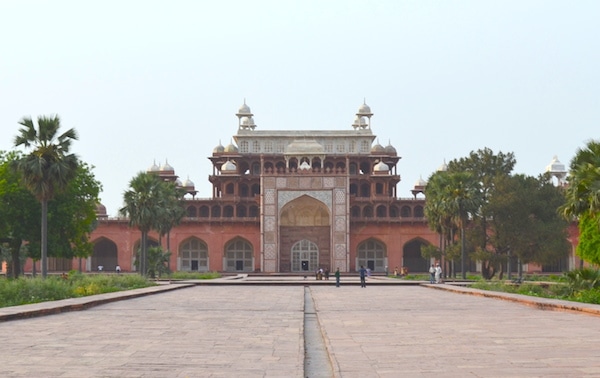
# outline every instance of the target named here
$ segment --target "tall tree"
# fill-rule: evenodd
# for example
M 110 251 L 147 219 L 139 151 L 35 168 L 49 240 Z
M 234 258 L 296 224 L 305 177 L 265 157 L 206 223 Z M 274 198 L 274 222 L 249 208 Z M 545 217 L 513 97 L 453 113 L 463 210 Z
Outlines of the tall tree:
M 95 178 L 92 172 L 93 167 L 81 161 L 77 168 L 75 175 L 64 190 L 55 197 L 48 205 L 48 211 L 49 217 L 52 221 L 48 226 L 49 233 L 48 240 L 49 251 L 48 256 L 67 258 L 80 257 L 87 257 L 93 253 L 93 246 L 89 241 L 89 235 L 96 226 L 96 210 L 99 200 L 98 196 L 102 186 Z
M 77 156 L 69 152 L 72 141 L 77 139 L 76 131 L 72 128 L 62 134 L 58 134 L 60 127 L 60 118 L 56 116 L 38 116 L 37 121 L 37 128 L 31 117 L 25 117 L 18 123 L 22 126 L 14 140 L 15 147 L 22 147 L 33 150 L 15 162 L 14 168 L 20 172 L 23 182 L 41 204 L 41 269 L 43 278 L 47 277 L 48 219 L 48 202 L 64 189 L 75 175 L 78 164 Z
M 19 173 L 10 167 L 13 162 L 21 156 L 18 152 L 14 151 L 9 153 L 0 153 L 0 240 L 5 248 L 9 253 L 7 275 L 11 277 L 16 278 L 21 274 L 21 261 L 25 255 L 22 250 L 23 242 L 35 238 L 39 239 L 39 232 L 37 234 L 32 230 L 39 229 L 40 211 L 40 205 L 30 191 L 25 188 L 21 182 Z
M 580 241 L 577 248 L 578 255 L 585 260 L 596 264 L 600 262 L 600 252 L 597 248 L 600 237 L 600 141 L 592 140 L 583 148 L 578 149 L 570 164 L 568 183 L 565 194 L 566 202 L 559 210 L 564 217 L 569 220 L 577 219 L 580 232 Z
M 433 224 L 433 229 L 442 229 L 448 226 L 447 221 L 450 227 L 460 230 L 461 252 L 461 267 L 462 277 L 466 279 L 466 258 L 464 230 L 469 220 L 473 218 L 481 206 L 481 193 L 479 184 L 469 172 L 437 172 L 431 177 L 426 189 L 426 208 L 433 207 L 426 211 L 431 215 L 435 215 L 439 221 L 430 222 L 430 228 Z
M 163 235 L 167 237 L 167 245 L 166 251 L 170 253 L 170 242 L 169 234 L 173 227 L 178 225 L 185 215 L 185 210 L 181 201 L 185 193 L 184 193 L 182 189 L 177 187 L 174 182 L 165 182 L 163 188 L 164 204 L 156 221 L 156 227 L 159 234 L 159 244 L 161 244 Z
M 557 213 L 556 209 L 565 202 L 561 189 L 553 185 L 548 175 L 543 175 L 537 178 L 523 175 L 501 177 L 495 182 L 496 187 L 495 194 L 488 205 L 494 228 L 490 238 L 491 243 L 497 251 L 506 251 L 519 258 L 521 263 L 532 263 L 545 264 L 553 262 L 560 258 L 567 256 L 569 249 L 569 244 L 567 240 L 567 229 L 568 223 Z
M 494 276 L 497 268 L 498 260 L 491 251 L 493 248 L 489 243 L 489 237 L 492 233 L 493 225 L 490 224 L 490 216 L 487 204 L 494 195 L 495 187 L 495 181 L 500 177 L 505 177 L 510 175 L 516 163 L 516 161 L 513 153 L 505 153 L 501 152 L 495 153 L 490 148 L 484 148 L 475 152 L 471 152 L 468 157 L 450 161 L 448 164 L 448 172 L 469 172 L 478 184 L 480 193 L 480 208 L 473 215 L 467 237 L 476 248 L 481 261 L 483 277 L 488 279 Z
M 130 226 L 138 227 L 141 233 L 140 274 L 146 275 L 149 269 L 148 262 L 148 235 L 151 230 L 164 231 L 167 227 L 166 222 L 172 226 L 175 203 L 180 198 L 178 192 L 176 191 L 173 183 L 165 181 L 154 173 L 143 172 L 134 177 L 130 182 L 130 189 L 124 193 L 124 198 L 125 206 L 120 209 L 120 213 L 128 217 Z

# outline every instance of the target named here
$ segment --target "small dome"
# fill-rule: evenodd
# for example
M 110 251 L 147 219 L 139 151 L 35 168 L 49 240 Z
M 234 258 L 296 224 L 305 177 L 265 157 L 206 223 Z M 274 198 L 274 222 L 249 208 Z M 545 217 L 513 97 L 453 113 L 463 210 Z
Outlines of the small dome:
M 230 143 L 224 148 L 224 152 L 227 153 L 234 153 L 238 152 L 238 148 L 232 143 Z
M 381 144 L 377 143 L 371 147 L 371 153 L 385 153 L 385 149 Z
M 173 167 L 169 165 L 167 161 L 165 161 L 165 163 L 161 166 L 159 170 L 162 172 L 173 172 L 174 170 L 174 168 Z
M 374 166 L 374 172 L 388 172 L 389 170 L 389 166 L 381 161 Z
M 546 168 L 546 172 L 555 173 L 562 173 L 566 172 L 565 165 L 563 164 L 558 160 L 557 156 L 554 156 L 551 162 Z
M 396 156 L 397 154 L 397 152 L 395 148 L 389 143 L 385 148 L 385 152 L 393 156 Z
M 445 161 L 445 159 L 443 163 L 443 164 L 438 167 L 437 171 L 440 172 L 444 172 L 448 170 L 448 167 Z
M 255 125 L 254 121 L 252 116 L 248 116 L 246 117 L 242 117 L 241 120 L 241 124 L 244 126 L 250 127 Z
M 427 182 L 420 177 L 415 183 L 415 188 L 420 187 L 425 187 L 427 184 Z
M 364 102 L 359 108 L 357 114 L 358 115 L 372 116 L 371 108 Z
M 157 172 L 159 171 L 159 167 L 156 163 L 155 161 L 153 164 L 153 165 L 148 168 L 147 172 Z
M 213 150 L 213 153 L 223 153 L 225 149 L 223 145 L 219 142 L 219 146 L 218 144 Z
M 237 167 L 234 163 L 229 160 L 227 160 L 221 167 L 221 172 L 224 173 L 234 173 L 237 171 Z
M 244 102 L 242 106 L 238 109 L 238 113 L 236 115 L 240 117 L 245 116 L 252 116 L 251 110 L 249 106 L 247 105 L 245 99 Z
M 96 208 L 96 215 L 99 216 L 106 216 L 107 214 L 107 210 L 105 206 L 101 203 L 97 203 Z
M 192 190 L 195 186 L 193 182 L 188 178 L 183 185 L 186 188 L 192 188 Z
M 181 187 L 183 186 L 181 181 L 178 177 L 175 181 L 176 188 L 177 187 Z
M 367 121 L 365 117 L 359 116 L 357 115 L 354 120 L 353 124 L 351 125 L 355 128 L 359 127 L 362 128 L 363 128 L 368 125 Z

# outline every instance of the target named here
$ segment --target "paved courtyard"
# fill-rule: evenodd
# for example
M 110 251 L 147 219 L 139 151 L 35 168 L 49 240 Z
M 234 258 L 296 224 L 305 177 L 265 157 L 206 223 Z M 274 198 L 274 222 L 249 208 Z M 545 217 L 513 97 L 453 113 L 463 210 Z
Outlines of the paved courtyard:
M 2 341 L 0 368 L 2 377 L 304 377 L 304 347 L 305 289 L 311 297 L 331 365 L 329 369 L 310 372 L 309 376 L 368 377 L 600 377 L 600 316 L 562 311 L 546 311 L 514 302 L 461 294 L 419 286 L 369 285 L 365 290 L 356 285 L 315 285 L 307 288 L 301 284 L 288 286 L 266 285 L 247 285 L 197 286 L 105 304 L 85 310 L 32 318 L 0 322 Z

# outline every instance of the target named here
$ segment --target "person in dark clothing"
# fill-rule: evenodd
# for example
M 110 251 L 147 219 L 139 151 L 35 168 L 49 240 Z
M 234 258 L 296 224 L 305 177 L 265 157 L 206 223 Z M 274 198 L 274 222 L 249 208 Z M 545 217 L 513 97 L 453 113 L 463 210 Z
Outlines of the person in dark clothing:
M 337 268 L 334 275 L 335 275 L 336 283 L 336 287 L 340 287 L 340 280 L 341 274 L 339 270 L 339 268 Z
M 367 271 L 362 264 L 359 270 L 360 280 L 361 284 L 361 288 L 366 288 L 366 275 Z

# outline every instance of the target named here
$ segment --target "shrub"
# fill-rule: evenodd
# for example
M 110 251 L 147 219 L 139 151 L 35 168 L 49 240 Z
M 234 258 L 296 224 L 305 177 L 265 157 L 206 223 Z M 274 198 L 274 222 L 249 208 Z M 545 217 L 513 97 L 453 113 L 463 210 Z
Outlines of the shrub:
M 0 279 L 0 307 L 4 307 L 42 302 L 97 294 L 145 287 L 155 285 L 139 275 L 87 275 L 76 272 L 71 272 L 67 275 L 61 276 L 50 276 L 45 279 L 39 278 L 28 278 L 22 277 L 14 280 Z

